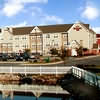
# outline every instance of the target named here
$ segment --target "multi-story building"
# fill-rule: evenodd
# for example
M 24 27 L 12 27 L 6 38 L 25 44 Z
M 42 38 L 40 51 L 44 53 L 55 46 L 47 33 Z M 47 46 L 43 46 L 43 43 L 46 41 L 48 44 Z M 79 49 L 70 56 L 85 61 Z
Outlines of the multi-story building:
M 79 44 L 79 45 L 84 47 L 85 48 L 91 49 L 93 48 L 93 44 L 96 43 L 96 33 L 92 30 L 89 28 L 89 24 L 85 24 L 79 22 L 72 24 L 65 24 L 55 25 L 39 26 L 27 27 L 23 27 L 11 28 L 13 27 L 7 28 L 1 28 L 0 33 L 0 53 L 21 53 L 26 49 L 30 49 L 32 54 L 37 53 L 39 53 L 43 55 L 46 55 L 50 53 L 50 49 L 53 48 L 58 48 L 56 49 L 61 50 L 63 48 L 71 48 L 71 45 L 73 41 L 77 41 L 75 42 Z

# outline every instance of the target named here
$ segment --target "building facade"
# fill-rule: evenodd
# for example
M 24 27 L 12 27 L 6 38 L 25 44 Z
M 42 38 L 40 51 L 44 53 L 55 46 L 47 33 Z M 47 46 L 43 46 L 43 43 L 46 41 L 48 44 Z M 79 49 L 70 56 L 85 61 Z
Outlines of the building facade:
M 0 33 L 0 53 L 22 53 L 26 50 L 24 49 L 30 49 L 31 53 L 36 54 L 34 53 L 38 53 L 42 55 L 46 55 L 50 54 L 50 50 L 51 48 L 55 48 L 59 50 L 66 48 L 72 48 L 72 42 L 75 41 L 78 45 L 83 47 L 86 48 L 91 49 L 93 48 L 93 44 L 96 43 L 96 34 L 93 30 L 89 28 L 89 24 L 84 24 L 80 22 L 76 22 L 78 23 L 70 24 L 65 24 L 55 25 L 41 26 L 23 27 L 11 28 L 13 27 L 7 28 L 1 28 Z

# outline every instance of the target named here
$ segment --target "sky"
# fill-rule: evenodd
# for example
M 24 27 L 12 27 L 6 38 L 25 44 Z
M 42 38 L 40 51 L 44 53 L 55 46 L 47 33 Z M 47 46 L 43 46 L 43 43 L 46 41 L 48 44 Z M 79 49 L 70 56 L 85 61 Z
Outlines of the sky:
M 60 24 L 71 24 L 77 22 L 75 21 L 80 21 L 87 24 L 90 24 L 91 27 L 95 32 L 100 33 L 100 0 L 0 0 L 0 27 L 12 26 L 14 27 L 31 26 L 43 25 Z

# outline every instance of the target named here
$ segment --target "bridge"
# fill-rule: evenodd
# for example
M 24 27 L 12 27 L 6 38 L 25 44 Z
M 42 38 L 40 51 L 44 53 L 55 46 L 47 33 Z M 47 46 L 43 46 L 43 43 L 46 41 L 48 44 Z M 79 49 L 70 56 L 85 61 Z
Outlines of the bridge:
M 24 75 L 31 74 L 41 74 L 39 75 L 46 74 L 55 74 L 56 75 L 61 74 L 65 74 L 70 73 L 74 76 L 79 79 L 84 79 L 85 83 L 89 83 L 87 84 L 95 86 L 100 89 L 100 76 L 97 76 L 97 75 L 82 69 L 74 66 L 69 67 L 71 66 L 66 66 L 56 67 L 58 66 L 46 67 L 47 66 L 43 67 L 44 66 L 36 67 L 24 67 L 18 66 L 14 67 L 10 66 L 12 67 L 0 67 L 0 73 L 4 73 L 17 74 L 26 74 Z

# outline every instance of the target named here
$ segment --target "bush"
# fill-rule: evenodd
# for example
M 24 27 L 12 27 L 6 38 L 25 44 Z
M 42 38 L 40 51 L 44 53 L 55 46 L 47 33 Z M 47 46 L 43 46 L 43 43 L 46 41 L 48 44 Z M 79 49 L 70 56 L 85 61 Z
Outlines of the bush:
M 85 52 L 89 50 L 87 48 L 83 48 L 83 52 Z
M 83 56 L 83 47 L 81 47 L 77 49 L 77 52 L 79 56 Z

